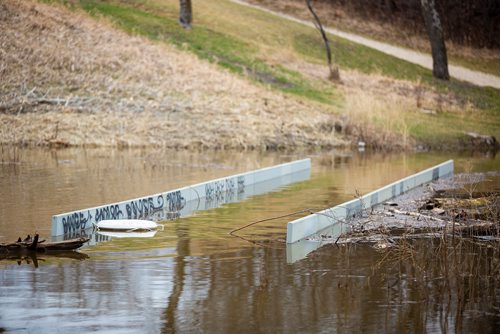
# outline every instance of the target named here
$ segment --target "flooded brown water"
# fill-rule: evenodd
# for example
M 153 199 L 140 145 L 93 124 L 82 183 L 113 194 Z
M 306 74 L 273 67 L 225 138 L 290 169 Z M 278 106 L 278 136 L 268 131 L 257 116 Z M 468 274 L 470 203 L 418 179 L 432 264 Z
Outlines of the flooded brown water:
M 0 262 L 0 332 L 27 333 L 66 333 L 70 332 L 135 333 L 205 332 L 209 333 L 258 332 L 270 333 L 373 332 L 441 332 L 446 331 L 488 333 L 500 328 L 500 285 L 498 281 L 498 244 L 464 244 L 447 265 L 436 256 L 444 248 L 432 241 L 420 241 L 413 246 L 420 251 L 411 259 L 392 259 L 368 246 L 323 247 L 294 263 L 287 263 L 285 239 L 286 222 L 299 216 L 269 221 L 244 230 L 236 238 L 227 234 L 233 229 L 258 220 L 287 214 L 307 208 L 319 209 L 335 205 L 393 181 L 451 158 L 455 159 L 456 171 L 500 171 L 500 156 L 433 154 L 375 154 L 340 152 L 308 154 L 214 152 L 192 153 L 156 150 L 69 149 L 56 151 L 40 149 L 4 149 L 0 162 L 0 242 L 7 242 L 35 232 L 50 239 L 51 215 L 156 193 L 220 177 L 307 157 L 312 157 L 312 172 L 309 180 L 283 187 L 275 191 L 169 222 L 151 238 L 110 238 L 92 234 L 93 242 L 79 252 L 59 257 L 40 255 L 35 258 L 3 258 Z

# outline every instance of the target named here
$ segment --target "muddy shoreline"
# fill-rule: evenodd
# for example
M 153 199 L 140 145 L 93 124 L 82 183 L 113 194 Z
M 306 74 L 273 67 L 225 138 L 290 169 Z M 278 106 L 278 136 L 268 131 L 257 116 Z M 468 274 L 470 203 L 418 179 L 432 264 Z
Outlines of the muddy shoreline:
M 438 180 L 426 185 L 419 187 L 369 210 L 363 211 L 360 215 L 349 221 L 350 231 L 340 236 L 319 235 L 310 239 L 339 245 L 367 243 L 378 249 L 382 249 L 394 247 L 402 240 L 409 240 L 425 238 L 468 238 L 478 241 L 500 242 L 500 189 L 494 189 L 490 191 L 478 191 L 476 186 L 482 182 L 487 182 L 488 178 L 500 178 L 500 172 L 490 172 L 486 173 L 471 173 L 457 174 L 450 178 Z

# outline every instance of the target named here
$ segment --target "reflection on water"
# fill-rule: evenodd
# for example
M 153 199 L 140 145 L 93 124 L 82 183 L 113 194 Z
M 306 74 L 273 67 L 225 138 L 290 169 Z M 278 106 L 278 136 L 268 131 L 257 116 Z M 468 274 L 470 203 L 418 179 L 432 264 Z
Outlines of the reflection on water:
M 66 259 L 84 260 L 89 258 L 89 255 L 80 252 L 68 251 L 63 252 L 49 253 L 38 253 L 34 252 L 22 253 L 12 253 L 4 252 L 0 253 L 0 261 L 4 261 L 7 263 L 17 263 L 19 266 L 23 264 L 31 264 L 36 268 L 38 268 L 39 264 L 45 262 L 49 259 L 57 260 Z
M 56 323 L 60 332 L 78 331 L 140 332 L 150 333 L 183 331 L 224 332 L 329 332 L 334 330 L 349 332 L 400 332 L 410 328 L 415 332 L 441 332 L 445 325 L 450 331 L 477 332 L 492 332 L 498 323 L 499 284 L 496 275 L 484 260 L 474 268 L 483 276 L 477 282 L 470 272 L 463 276 L 458 273 L 445 277 L 431 268 L 428 272 L 415 271 L 416 267 L 411 262 L 393 263 L 381 262 L 384 255 L 368 247 L 339 248 L 327 247 L 319 250 L 307 260 L 293 265 L 285 265 L 283 250 L 263 247 L 246 248 L 232 253 L 191 256 L 189 239 L 180 238 L 175 257 L 127 259 L 127 254 L 122 254 L 121 259 L 61 263 L 44 265 L 35 270 L 28 266 L 5 269 L 9 274 L 2 273 L 2 305 L 0 323 L 9 329 L 22 332 L 25 327 L 51 333 Z M 476 245 L 467 249 L 465 254 L 482 252 Z M 469 262 L 478 257 L 469 254 Z M 423 249 L 431 250 L 430 245 L 423 245 Z
M 109 231 L 97 231 L 96 234 L 98 235 L 107 237 L 112 238 L 150 238 L 154 237 L 157 231 L 153 230 L 154 231 L 147 231 L 131 232 Z
M 33 259 L 7 259 L 0 261 L 0 327 L 13 332 L 104 332 L 115 333 L 228 332 L 441 332 L 446 330 L 461 332 L 493 332 L 500 324 L 500 298 L 498 245 L 465 244 L 454 250 L 428 240 L 412 246 L 420 251 L 409 258 L 378 252 L 367 246 L 340 247 L 324 246 L 300 261 L 287 265 L 287 250 L 284 242 L 287 218 L 266 221 L 241 231 L 242 239 L 229 236 L 231 230 L 262 219 L 284 215 L 307 208 L 318 209 L 332 206 L 353 198 L 357 191 L 364 193 L 445 160 L 455 157 L 457 172 L 471 164 L 473 170 L 499 170 L 500 158 L 448 156 L 425 154 L 403 155 L 352 155 L 344 153 L 326 153 L 312 157 L 313 174 L 310 180 L 287 186 L 280 191 L 262 195 L 166 223 L 164 231 L 159 231 L 151 238 L 112 238 L 108 243 L 110 236 L 92 235 L 93 243 L 80 251 L 89 258 L 78 259 L 38 256 L 36 268 Z M 302 158 L 305 154 L 286 156 L 276 153 L 262 155 L 255 153 L 213 152 L 198 154 L 141 150 L 121 151 L 95 150 L 72 150 L 64 151 L 20 150 L 19 163 L 0 165 L 0 242 L 11 241 L 36 230 L 46 238 L 50 232 L 50 218 L 52 214 L 155 193 L 214 178 Z

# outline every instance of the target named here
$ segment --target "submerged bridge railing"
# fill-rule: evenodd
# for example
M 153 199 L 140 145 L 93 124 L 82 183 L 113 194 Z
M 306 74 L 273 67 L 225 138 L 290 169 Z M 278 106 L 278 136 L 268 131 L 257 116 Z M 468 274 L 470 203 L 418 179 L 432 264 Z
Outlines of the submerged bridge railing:
M 440 178 L 452 176 L 454 168 L 453 160 L 450 160 L 425 170 L 392 183 L 386 186 L 371 192 L 361 197 L 305 217 L 292 221 L 287 224 L 287 236 L 286 240 L 287 244 L 292 244 L 328 229 L 330 235 L 338 235 L 346 231 L 348 227 L 347 222 L 358 214 L 363 210 L 368 209 L 372 207 L 404 193 L 412 189 Z
M 150 219 L 156 221 L 169 220 L 189 215 L 195 211 L 211 209 L 226 203 L 240 201 L 248 197 L 269 192 L 291 183 L 307 180 L 310 176 L 311 163 L 310 159 L 304 159 L 213 180 L 161 193 L 110 204 L 54 215 L 52 219 L 52 236 L 67 238 L 78 235 L 82 232 L 93 227 L 93 224 L 105 219 Z

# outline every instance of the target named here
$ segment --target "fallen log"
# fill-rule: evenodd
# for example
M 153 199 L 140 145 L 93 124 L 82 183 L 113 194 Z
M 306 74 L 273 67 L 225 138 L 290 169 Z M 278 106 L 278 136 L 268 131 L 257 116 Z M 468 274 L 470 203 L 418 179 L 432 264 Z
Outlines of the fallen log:
M 36 252 L 40 253 L 75 250 L 81 247 L 82 245 L 91 239 L 82 237 L 68 240 L 53 242 L 45 242 L 45 240 L 39 241 L 39 236 L 37 233 L 32 240 L 29 236 L 21 242 L 20 237 L 17 242 L 11 243 L 0 243 L 0 252 L 17 253 L 25 253 Z
M 497 141 L 495 137 L 490 135 L 485 135 L 472 132 L 469 132 L 465 134 L 470 138 L 471 143 L 475 146 L 485 145 L 488 146 L 494 147 L 497 145 Z

